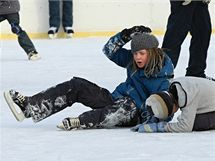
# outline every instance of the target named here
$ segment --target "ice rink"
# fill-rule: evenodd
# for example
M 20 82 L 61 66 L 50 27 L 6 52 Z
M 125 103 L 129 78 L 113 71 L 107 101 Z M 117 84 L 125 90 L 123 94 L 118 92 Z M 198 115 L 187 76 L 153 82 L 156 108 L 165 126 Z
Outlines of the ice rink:
M 74 76 L 82 77 L 94 82 L 101 86 L 113 91 L 116 86 L 126 78 L 126 70 L 119 67 L 109 60 L 106 57 L 102 52 L 103 45 L 110 38 L 106 37 L 98 38 L 76 38 L 72 39 L 40 40 L 37 39 L 33 41 L 42 59 L 34 62 L 28 61 L 26 55 L 16 40 L 0 40 L 1 70 L 1 94 L 0 99 L 1 103 L 0 112 L 0 160 L 3 161 L 183 161 L 215 161 L 215 131 L 184 133 L 163 133 L 143 134 L 131 132 L 129 128 L 117 129 L 95 129 L 91 130 L 63 131 L 57 130 L 56 126 L 64 118 L 70 116 L 76 116 L 89 109 L 80 104 L 77 104 L 36 124 L 30 120 L 25 120 L 21 123 L 16 121 L 9 109 L 3 97 L 3 91 L 11 89 L 15 89 L 26 95 L 32 95 L 64 81 L 71 79 Z M 190 37 L 188 36 L 182 47 L 180 59 L 177 67 L 175 71 L 175 77 L 182 76 L 185 74 L 189 55 L 189 43 Z M 206 74 L 215 78 L 215 37 L 213 34 L 208 54 Z M 162 41 L 162 36 L 158 36 L 161 43 Z

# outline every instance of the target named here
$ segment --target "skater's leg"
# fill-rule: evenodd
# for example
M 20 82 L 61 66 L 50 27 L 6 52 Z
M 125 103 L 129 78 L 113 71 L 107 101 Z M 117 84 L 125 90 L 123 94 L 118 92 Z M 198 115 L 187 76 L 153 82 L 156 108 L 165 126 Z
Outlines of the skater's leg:
M 28 97 L 28 103 L 26 107 L 30 113 L 31 116 L 35 122 L 37 122 L 53 114 L 62 110 L 76 102 L 78 102 L 90 107 L 94 109 L 99 108 L 101 108 L 105 106 L 113 104 L 112 96 L 108 90 L 100 87 L 93 83 L 81 78 L 73 77 L 70 81 L 64 82 L 48 89 L 30 97 Z
M 171 9 L 171 13 L 168 19 L 166 32 L 164 36 L 163 41 L 162 48 L 168 49 L 166 52 L 167 54 L 171 59 L 175 68 L 178 62 L 180 54 L 181 48 L 181 46 L 187 35 L 191 27 L 191 24 L 193 15 L 194 7 L 193 3 L 190 4 L 186 6 L 183 6 L 181 1 L 170 1 Z
M 60 0 L 49 0 L 49 27 L 56 27 L 57 29 L 58 30 L 60 26 Z
M 62 21 L 64 29 L 66 28 L 64 27 L 72 27 L 73 25 L 73 1 L 63 0 L 63 14 L 62 12 L 63 16 Z
M 83 113 L 84 114 L 79 115 L 78 118 L 65 118 L 63 121 L 58 127 L 65 130 L 70 130 L 76 128 L 112 128 L 118 126 L 124 127 L 127 126 L 133 126 L 137 124 L 139 120 L 139 115 L 138 111 L 135 106 L 131 100 L 127 98 L 124 98 L 119 101 L 115 102 L 113 105 L 109 105 L 103 108 L 98 109 L 94 109 Z
M 72 27 L 73 25 L 73 1 L 71 0 L 67 1 L 69 0 L 63 0 L 63 15 L 62 20 L 64 31 L 67 35 L 68 38 L 71 38 L 73 36 L 74 32 Z
M 205 73 L 206 65 L 207 53 L 210 42 L 211 34 L 212 30 L 211 28 L 211 24 L 210 15 L 208 9 L 208 5 L 200 2 L 196 2 L 196 9 L 193 16 L 194 16 L 190 33 L 192 35 L 190 49 L 190 55 L 189 64 L 187 68 L 186 76 L 206 77 Z
M 37 53 L 37 52 L 32 42 L 26 32 L 23 30 L 22 29 L 19 24 L 20 22 L 19 14 L 17 13 L 13 13 L 15 14 L 11 14 L 7 15 L 7 19 L 11 26 L 11 28 L 12 32 L 18 36 L 18 41 L 21 47 L 23 48 L 27 55 L 31 53 L 31 52 L 35 52 L 36 55 Z

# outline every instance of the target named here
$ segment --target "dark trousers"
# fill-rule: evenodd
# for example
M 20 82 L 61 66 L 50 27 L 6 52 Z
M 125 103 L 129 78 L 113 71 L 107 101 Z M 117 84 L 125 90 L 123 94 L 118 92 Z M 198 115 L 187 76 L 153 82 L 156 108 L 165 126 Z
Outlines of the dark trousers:
M 60 0 L 49 0 L 49 23 L 50 27 L 55 27 L 59 28 L 60 26 L 60 20 L 61 22 L 60 13 Z M 72 27 L 73 23 L 73 1 L 71 0 L 62 0 L 62 24 L 64 28 L 67 27 Z
M 192 36 L 189 49 L 190 55 L 189 62 L 186 73 L 187 76 L 192 76 L 205 77 L 206 60 L 207 56 L 207 52 L 209 45 L 212 30 L 211 27 L 211 22 L 207 4 L 205 4 L 200 1 L 192 1 L 189 5 L 183 6 L 181 1 L 170 1 L 171 5 L 171 13 L 168 19 L 167 28 L 166 32 L 164 36 L 162 48 L 170 49 L 167 52 L 168 56 L 170 57 L 172 61 L 174 66 L 176 67 L 179 57 L 182 44 L 189 31 Z
M 137 116 L 136 107 L 132 104 L 133 102 L 129 99 L 125 99 L 114 101 L 111 94 L 107 89 L 100 87 L 93 83 L 81 78 L 74 77 L 70 81 L 64 82 L 32 96 L 28 98 L 27 112 L 29 110 L 29 116 L 36 122 L 40 121 L 56 113 L 77 102 L 84 104 L 84 105 L 92 108 L 92 110 L 85 112 L 79 116 L 80 121 L 82 125 L 86 125 L 86 127 L 98 127 L 98 126 L 102 127 L 125 126 L 129 126 L 136 125 L 137 121 Z
M 4 20 L 7 20 L 11 26 L 11 29 L 13 33 L 17 34 L 18 38 L 19 45 L 22 47 L 27 54 L 32 51 L 36 51 L 36 50 L 32 42 L 26 32 L 23 30 L 22 29 L 19 25 L 20 24 L 20 20 L 19 13 L 12 13 L 14 14 L 10 14 L 0 15 L 0 22 Z
M 215 112 L 207 112 L 209 113 L 197 114 L 194 122 L 193 131 L 198 131 L 211 130 L 215 130 Z

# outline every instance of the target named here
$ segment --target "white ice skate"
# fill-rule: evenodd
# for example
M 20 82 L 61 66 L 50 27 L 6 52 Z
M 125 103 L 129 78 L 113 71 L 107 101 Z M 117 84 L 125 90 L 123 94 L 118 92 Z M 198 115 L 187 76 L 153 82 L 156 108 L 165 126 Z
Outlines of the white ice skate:
M 67 117 L 69 118 L 65 118 L 58 126 L 57 124 L 57 128 L 59 128 L 59 129 L 68 131 L 76 129 L 81 127 L 79 118 L 73 118 Z
M 50 39 L 54 39 L 57 38 L 58 28 L 56 27 L 50 27 L 48 33 L 48 35 Z
M 64 30 L 66 34 L 67 39 L 68 38 L 72 38 L 74 34 L 74 32 L 72 28 L 73 27 L 65 27 Z
M 10 91 L 6 91 L 5 93 L 4 91 L 4 97 L 10 109 L 14 116 L 15 116 L 16 120 L 21 122 L 22 121 L 26 118 L 23 112 L 20 107 L 16 104 L 11 96 L 11 95 Z
M 37 52 L 35 51 L 33 51 L 28 54 L 28 59 L 32 61 L 38 60 L 41 59 L 41 58 Z

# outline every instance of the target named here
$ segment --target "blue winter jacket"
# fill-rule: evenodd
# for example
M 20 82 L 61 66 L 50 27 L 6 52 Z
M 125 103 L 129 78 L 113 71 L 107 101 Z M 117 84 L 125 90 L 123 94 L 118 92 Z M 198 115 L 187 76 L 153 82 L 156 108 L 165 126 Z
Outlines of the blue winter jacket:
M 144 110 L 145 112 L 145 101 L 151 94 L 159 91 L 163 91 L 168 89 L 169 85 L 169 78 L 173 78 L 173 72 L 174 68 L 171 61 L 169 57 L 165 54 L 165 60 L 163 66 L 163 67 L 158 74 L 148 77 L 146 77 L 146 76 L 143 69 L 135 69 L 137 70 L 132 69 L 133 57 L 133 55 L 130 50 L 121 47 L 126 44 L 125 43 L 121 38 L 120 33 L 119 33 L 114 36 L 110 38 L 108 42 L 105 45 L 103 49 L 104 54 L 112 61 L 118 65 L 122 67 L 127 69 L 127 77 L 126 81 L 118 85 L 114 91 L 113 90 L 112 95 L 114 100 L 127 96 L 133 99 L 134 102 L 138 108 Z

